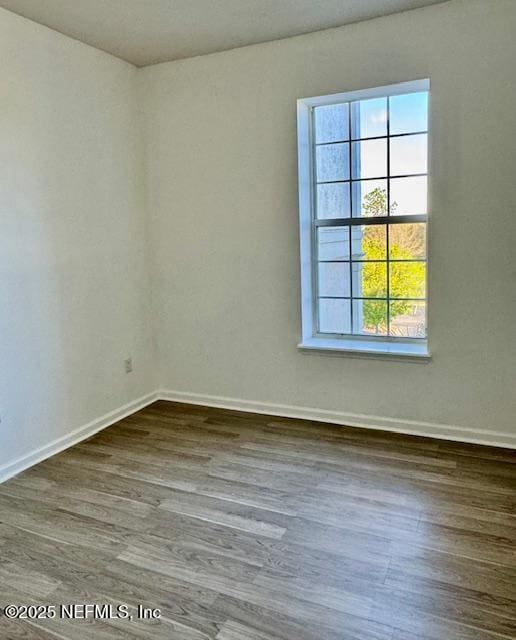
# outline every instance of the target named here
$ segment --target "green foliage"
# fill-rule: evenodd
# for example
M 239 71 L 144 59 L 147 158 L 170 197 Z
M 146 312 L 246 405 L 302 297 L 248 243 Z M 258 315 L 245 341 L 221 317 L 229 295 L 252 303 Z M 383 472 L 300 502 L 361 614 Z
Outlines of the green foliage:
M 424 297 L 425 291 L 426 267 L 424 262 L 395 263 L 390 264 L 390 275 L 389 286 L 391 298 L 415 298 Z M 423 224 L 390 226 L 389 245 L 390 259 L 411 260 L 424 256 L 425 248 L 425 230 Z M 387 266 L 385 262 L 367 262 L 362 264 L 362 296 L 370 298 L 386 297 Z M 384 225 L 368 225 L 363 228 L 361 247 L 365 261 L 385 260 L 386 244 L 385 237 L 386 229 Z M 368 300 L 363 303 L 364 326 L 377 333 L 385 331 L 387 322 L 387 301 Z M 364 197 L 364 212 L 366 216 L 382 216 L 387 214 L 387 197 L 385 189 L 376 188 Z M 402 300 L 390 302 L 390 315 L 391 319 L 409 312 L 412 303 Z M 391 215 L 398 204 L 392 202 Z
M 363 208 L 365 216 L 387 216 L 387 195 L 386 190 L 378 187 L 365 195 L 364 200 Z M 393 213 L 398 204 L 394 202 L 391 206 L 391 213 Z

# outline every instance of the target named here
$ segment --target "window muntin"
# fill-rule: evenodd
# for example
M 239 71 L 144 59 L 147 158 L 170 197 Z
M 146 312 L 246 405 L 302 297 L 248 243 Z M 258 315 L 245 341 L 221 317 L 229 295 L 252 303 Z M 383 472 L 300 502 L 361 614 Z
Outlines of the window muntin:
M 355 94 L 348 100 L 335 101 L 335 96 L 328 96 L 329 105 L 321 97 L 309 110 L 311 170 L 312 302 L 313 326 L 312 335 L 334 337 L 356 336 L 394 340 L 418 340 L 426 338 L 426 261 L 428 90 L 418 82 L 413 90 L 409 85 L 403 93 L 395 86 L 391 95 L 387 86 L 383 94 L 372 98 Z

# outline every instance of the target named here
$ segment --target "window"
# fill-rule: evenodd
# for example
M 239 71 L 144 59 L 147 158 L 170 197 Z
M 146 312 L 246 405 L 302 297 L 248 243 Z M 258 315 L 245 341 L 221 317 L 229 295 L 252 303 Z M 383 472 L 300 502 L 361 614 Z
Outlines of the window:
M 363 91 L 298 100 L 298 119 L 303 333 L 301 347 L 383 352 L 399 355 L 428 355 L 426 346 L 427 328 L 427 255 L 426 251 L 427 199 L 428 81 L 423 80 Z

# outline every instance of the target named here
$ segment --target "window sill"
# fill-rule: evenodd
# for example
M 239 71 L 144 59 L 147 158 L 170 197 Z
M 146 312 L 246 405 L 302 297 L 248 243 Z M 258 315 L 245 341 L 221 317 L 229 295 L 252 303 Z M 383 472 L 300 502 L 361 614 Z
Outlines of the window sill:
M 317 353 L 321 355 L 336 355 L 396 359 L 407 361 L 429 362 L 431 358 L 426 341 L 418 342 L 410 342 L 371 340 L 318 338 L 314 337 L 306 339 L 297 345 L 299 350 L 306 353 Z

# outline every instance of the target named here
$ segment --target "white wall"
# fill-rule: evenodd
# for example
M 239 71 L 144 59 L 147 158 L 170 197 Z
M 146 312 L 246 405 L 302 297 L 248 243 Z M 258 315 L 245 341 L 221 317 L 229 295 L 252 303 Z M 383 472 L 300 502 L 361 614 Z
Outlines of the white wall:
M 135 67 L 0 9 L 0 284 L 0 476 L 5 465 L 136 399 L 155 388 L 149 308 L 146 223 L 142 203 L 142 157 L 135 96 Z M 135 371 L 128 376 L 123 370 L 123 359 L 132 355 Z
M 383 424 L 376 416 L 415 422 L 414 429 L 435 433 L 428 421 L 478 431 L 478 439 L 504 443 L 515 437 L 515 242 L 514 168 L 516 164 L 516 89 L 514 78 L 516 2 L 457 0 L 447 4 L 288 40 L 139 70 L 114 58 L 0 9 L 0 167 L 0 478 L 31 460 L 30 454 L 64 439 L 91 422 L 101 426 L 105 416 L 161 387 L 188 395 L 218 396 L 333 411 L 329 416 L 367 414 L 363 421 Z M 295 107 L 297 98 L 422 78 L 431 77 L 432 170 L 430 248 L 430 346 L 435 358 L 428 364 L 303 355 L 295 349 L 300 335 Z M 133 356 L 135 372 L 124 374 L 123 359 Z M 154 335 L 159 349 L 159 372 L 155 371 Z M 140 117 L 144 116 L 145 172 Z
M 503 441 L 497 432 L 515 435 L 515 246 L 516 88 L 514 68 L 516 57 L 516 2 L 512 0 L 456 0 L 445 4 L 286 40 L 147 68 L 139 71 L 141 99 L 144 106 L 148 189 L 153 248 L 154 297 L 162 387 L 169 390 L 300 406 L 477 429 L 486 441 Z M 431 81 L 431 149 L 430 302 L 429 341 L 434 360 L 429 364 L 304 355 L 295 350 L 300 335 L 296 147 L 296 99 L 429 77 Z

